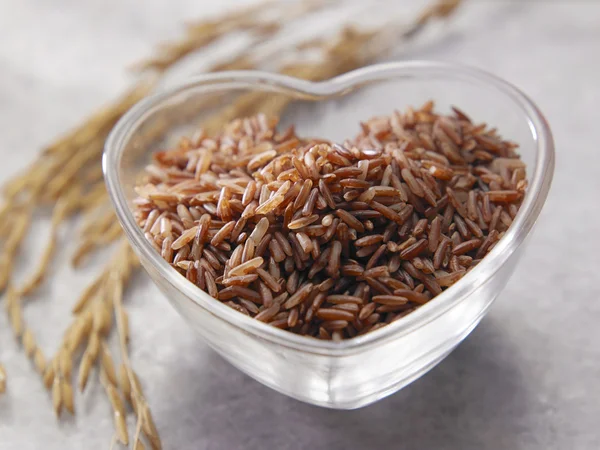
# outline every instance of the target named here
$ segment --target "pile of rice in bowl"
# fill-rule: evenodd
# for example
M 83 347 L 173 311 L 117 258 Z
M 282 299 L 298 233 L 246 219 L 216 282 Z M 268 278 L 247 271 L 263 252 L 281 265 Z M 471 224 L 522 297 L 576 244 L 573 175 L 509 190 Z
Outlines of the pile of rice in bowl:
M 516 215 L 527 187 L 525 167 L 512 144 L 483 124 L 475 124 L 456 107 L 450 115 L 437 115 L 430 101 L 419 109 L 373 118 L 360 124 L 357 136 L 342 143 L 298 137 L 293 128 L 277 129 L 278 120 L 263 115 L 231 121 L 216 136 L 208 137 L 201 132 L 193 139 L 182 139 L 177 147 L 155 153 L 143 183 L 137 186 L 136 217 L 149 242 L 176 271 L 217 300 L 246 315 L 279 328 L 316 338 L 339 340 L 360 335 L 402 318 L 458 281 L 498 243 Z

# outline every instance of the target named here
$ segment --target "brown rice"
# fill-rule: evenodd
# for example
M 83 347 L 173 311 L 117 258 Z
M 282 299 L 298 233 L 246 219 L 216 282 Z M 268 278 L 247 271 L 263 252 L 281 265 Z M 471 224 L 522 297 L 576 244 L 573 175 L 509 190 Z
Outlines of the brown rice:
M 457 108 L 448 117 L 436 114 L 430 101 L 420 109 L 374 118 L 362 123 L 360 134 L 342 144 L 300 139 L 291 129 L 279 133 L 276 119 L 258 118 L 236 119 L 225 126 L 220 135 L 200 140 L 192 147 L 187 139 L 180 147 L 156 153 L 144 184 L 137 186 L 136 215 L 140 227 L 162 257 L 191 282 L 239 312 L 282 329 L 322 339 L 352 338 L 400 319 L 458 281 L 492 249 L 512 223 L 526 190 L 525 166 L 515 152 L 516 145 L 502 139 L 484 125 L 475 125 Z

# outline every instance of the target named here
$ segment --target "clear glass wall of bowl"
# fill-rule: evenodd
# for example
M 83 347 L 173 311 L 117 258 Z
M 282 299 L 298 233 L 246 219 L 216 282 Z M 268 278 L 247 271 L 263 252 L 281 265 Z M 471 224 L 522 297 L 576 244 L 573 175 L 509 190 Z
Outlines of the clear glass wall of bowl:
M 363 406 L 391 394 L 422 375 L 448 354 L 477 324 L 508 280 L 514 268 L 524 240 L 538 215 L 549 188 L 553 166 L 552 140 L 544 120 L 533 104 L 513 88 L 494 78 L 470 69 L 433 63 L 385 65 L 349 75 L 337 82 L 316 85 L 282 77 L 252 73 L 238 73 L 194 81 L 141 103 L 122 120 L 108 142 L 104 162 L 108 189 L 124 229 L 143 265 L 165 296 L 212 348 L 237 367 L 259 381 L 294 398 L 322 406 L 347 409 Z M 453 104 L 473 117 L 497 126 L 504 137 L 520 144 L 520 152 L 527 165 L 531 185 L 522 209 L 503 241 L 464 279 L 412 314 L 375 332 L 339 343 L 307 338 L 274 328 L 249 318 L 211 298 L 169 267 L 145 240 L 133 219 L 134 186 L 141 170 L 148 162 L 153 151 L 175 144 L 183 136 L 191 136 L 198 127 L 215 128 L 215 113 L 234 115 L 225 106 L 237 102 L 244 115 L 267 111 L 280 111 L 282 128 L 293 123 L 299 135 L 324 137 L 338 142 L 359 133 L 359 122 L 375 115 L 388 115 L 409 105 L 417 107 L 431 99 L 435 100 L 438 111 L 448 112 Z

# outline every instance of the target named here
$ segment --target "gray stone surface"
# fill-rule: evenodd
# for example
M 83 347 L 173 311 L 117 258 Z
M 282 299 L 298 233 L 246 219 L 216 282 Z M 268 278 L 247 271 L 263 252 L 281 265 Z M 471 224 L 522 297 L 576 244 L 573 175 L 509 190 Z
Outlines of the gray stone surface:
M 554 130 L 558 153 L 555 178 L 550 197 L 518 270 L 491 311 L 470 337 L 434 370 L 399 393 L 372 406 L 352 412 L 332 411 L 302 404 L 269 390 L 229 366 L 202 343 L 143 276 L 138 279 L 131 302 L 133 343 L 132 359 L 143 379 L 166 449 L 344 449 L 377 448 L 428 449 L 600 449 L 600 310 L 599 249 L 600 212 L 598 208 L 600 153 L 597 142 L 600 93 L 600 3 L 593 1 L 471 1 L 445 31 L 445 40 L 411 49 L 401 57 L 454 60 L 482 67 L 518 85 L 538 103 Z M 227 6 L 229 2 L 159 1 L 88 1 L 1 0 L 0 7 L 0 178 L 4 179 L 29 162 L 39 147 L 128 84 L 122 67 L 149 51 L 151 43 L 177 34 L 179 21 Z M 101 400 L 97 381 L 77 403 L 78 417 L 57 424 L 50 409 L 50 401 L 30 365 L 14 343 L 4 314 L 0 314 L 0 359 L 9 369 L 9 392 L 0 401 L 0 449 L 107 449 L 113 429 L 109 406 Z M 46 353 L 54 352 L 74 296 L 91 276 L 60 268 L 57 278 L 25 313 Z

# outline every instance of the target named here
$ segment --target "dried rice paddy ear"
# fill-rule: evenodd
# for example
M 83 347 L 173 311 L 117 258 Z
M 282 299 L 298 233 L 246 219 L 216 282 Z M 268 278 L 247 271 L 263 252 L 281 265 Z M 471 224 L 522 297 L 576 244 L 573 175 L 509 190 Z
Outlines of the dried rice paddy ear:
M 101 372 L 100 379 L 110 402 L 113 412 L 113 417 L 117 440 L 124 445 L 129 445 L 129 436 L 126 421 L 126 410 L 122 399 L 115 386 L 106 375 L 106 372 Z
M 67 379 L 63 376 L 61 379 L 61 393 L 63 401 L 64 407 L 73 415 L 75 414 L 74 403 L 74 398 L 72 385 L 70 380 Z
M 97 296 L 99 292 L 102 289 L 104 281 L 106 280 L 107 272 L 103 270 L 96 278 L 96 279 L 85 288 L 72 310 L 74 314 L 81 313 L 87 305 L 89 301 L 93 299 L 96 294 Z
M 93 330 L 101 336 L 106 336 L 111 329 L 112 325 L 112 309 L 106 300 L 97 300 L 92 307 L 93 325 Z
M 63 347 L 58 354 L 59 368 L 62 375 L 67 378 L 70 379 L 72 375 L 72 356 L 67 348 Z
M 44 372 L 43 377 L 43 383 L 46 388 L 46 389 L 51 390 L 52 385 L 54 378 L 55 373 L 54 372 L 54 362 L 49 363 L 51 364 L 47 364 L 46 369 Z
M 133 449 L 136 450 L 145 450 L 145 447 L 146 448 L 141 439 L 142 437 L 142 421 L 139 415 L 136 422 L 136 428 L 134 433 L 133 444 Z
M 121 226 L 115 219 L 114 215 L 107 215 L 105 227 L 97 227 L 87 233 L 75 251 L 72 258 L 71 262 L 74 267 L 79 267 L 87 257 L 97 249 L 105 246 L 117 240 L 123 234 Z
M 35 351 L 33 359 L 34 360 L 34 364 L 39 375 L 43 377 L 45 374 L 47 367 L 46 357 L 44 355 L 41 349 L 38 347 Z
M 31 207 L 29 204 L 14 212 L 15 215 L 10 232 L 4 242 L 0 255 L 0 292 L 2 292 L 6 287 L 12 273 L 14 260 L 31 222 Z
M 77 315 L 74 319 L 71 326 L 65 334 L 63 346 L 73 355 L 88 338 L 93 326 L 93 316 L 91 311 L 89 310 Z
M 54 376 L 53 378 L 51 392 L 53 408 L 57 417 L 59 417 L 62 411 L 63 403 L 63 395 L 60 370 L 56 361 L 55 361 L 53 369 Z
M 228 13 L 218 18 L 206 20 L 190 24 L 183 39 L 176 42 L 163 43 L 156 55 L 134 65 L 133 69 L 140 72 L 145 71 L 164 72 L 190 54 L 212 43 L 219 38 L 235 31 L 244 31 L 260 37 L 264 40 L 276 34 L 280 29 L 280 22 L 290 22 L 302 16 L 327 6 L 327 2 L 303 2 L 295 6 L 286 5 L 284 9 L 278 10 L 283 5 L 271 0 L 267 0 L 235 12 Z M 248 68 L 243 56 L 240 56 L 241 61 L 232 62 L 214 67 L 213 70 L 231 70 L 243 68 Z M 274 11 L 283 16 L 280 20 L 271 18 Z M 269 17 L 265 20 L 264 13 L 268 11 Z
M 94 331 L 92 331 L 85 350 L 82 357 L 79 370 L 78 379 L 78 383 L 80 391 L 83 392 L 87 384 L 90 373 L 94 365 L 100 349 L 100 339 L 98 334 Z
M 0 395 L 5 393 L 7 385 L 7 374 L 5 369 L 3 365 L 0 362 Z
M 102 342 L 101 347 L 101 362 L 102 372 L 106 377 L 106 378 L 112 385 L 117 386 L 118 382 L 114 362 L 107 345 L 105 342 Z
M 141 414 L 142 420 L 142 429 L 146 437 L 150 443 L 153 450 L 162 450 L 162 444 L 153 418 L 149 408 L 147 404 L 143 401 Z
M 119 384 L 124 395 L 130 402 L 138 418 L 139 425 L 141 426 L 153 449 L 158 449 L 162 448 L 161 441 L 143 393 L 139 379 L 131 367 L 127 345 L 128 332 L 124 320 L 126 316 L 124 311 L 122 298 L 123 294 L 123 266 L 118 266 L 109 273 L 109 282 L 112 286 L 112 300 L 115 311 L 122 363 L 119 370 Z M 128 245 L 124 243 L 121 248 L 124 256 L 128 256 L 129 249 Z M 139 432 L 136 432 L 136 437 L 134 440 L 134 447 L 139 439 Z
M 125 399 L 131 404 L 133 405 L 131 394 L 131 386 L 128 372 L 127 368 L 123 363 L 119 367 L 119 386 L 124 395 Z
M 58 200 L 54 208 L 51 223 L 51 227 L 48 242 L 42 253 L 37 267 L 21 289 L 21 294 L 26 296 L 38 288 L 49 269 L 50 264 L 56 248 L 58 236 L 57 235 L 60 224 L 71 214 L 78 208 L 78 198 L 81 193 L 81 189 L 77 186 L 72 189 L 63 197 Z
M 6 294 L 5 305 L 13 333 L 16 339 L 22 343 L 28 356 L 32 356 L 35 349 L 35 341 L 32 332 L 26 328 L 26 325 L 23 318 L 22 303 L 22 298 L 20 294 L 11 283 L 9 283 Z
M 103 141 L 106 135 L 122 115 L 141 99 L 147 95 L 155 86 L 157 79 L 153 78 L 148 78 L 141 81 L 128 91 L 109 105 L 91 116 L 70 132 L 47 147 L 44 151 L 44 155 L 49 155 L 70 154 L 73 150 L 95 141 L 100 137 Z

